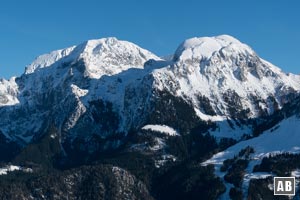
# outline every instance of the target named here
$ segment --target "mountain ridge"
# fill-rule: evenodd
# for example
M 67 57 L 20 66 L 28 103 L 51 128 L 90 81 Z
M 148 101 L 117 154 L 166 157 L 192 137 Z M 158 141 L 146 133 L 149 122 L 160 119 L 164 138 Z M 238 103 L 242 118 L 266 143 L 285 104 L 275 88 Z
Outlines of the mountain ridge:
M 35 106 L 42 107 L 50 96 L 55 102 L 47 103 L 49 108 L 53 103 L 56 107 L 64 102 L 70 105 L 69 115 L 53 121 L 67 120 L 66 125 L 58 124 L 56 126 L 65 126 L 65 130 L 73 128 L 81 116 L 86 112 L 90 101 L 101 99 L 112 103 L 121 121 L 126 127 L 119 127 L 118 130 L 127 132 L 134 121 L 147 118 L 145 108 L 141 114 L 135 106 L 146 107 L 150 113 L 151 107 L 151 101 L 156 101 L 150 96 L 160 91 L 167 91 L 176 97 L 181 98 L 193 107 L 200 120 L 224 121 L 229 118 L 252 118 L 259 117 L 263 111 L 266 115 L 271 114 L 285 103 L 286 96 L 291 92 L 296 93 L 300 88 L 300 76 L 282 73 L 278 68 L 258 57 L 251 48 L 228 35 L 222 35 L 214 37 L 191 38 L 182 43 L 175 52 L 173 60 L 169 61 L 162 60 L 157 56 L 129 42 L 120 41 L 113 37 L 96 40 L 90 40 L 79 45 L 56 51 L 40 56 L 27 68 L 22 76 L 7 82 L 2 82 L 2 88 L 9 87 L 11 92 L 3 90 L 4 96 L 12 100 L 2 104 L 6 105 L 27 106 L 29 110 Z M 138 97 L 133 106 L 124 106 L 127 99 Z M 230 105 L 233 98 L 240 110 L 236 112 Z M 50 111 L 46 108 L 39 111 L 41 113 Z M 133 126 L 144 126 L 142 122 Z M 130 97 L 129 93 L 135 93 L 133 97 Z M 39 116 L 38 112 L 34 107 L 34 112 Z M 34 129 L 39 129 L 36 125 Z

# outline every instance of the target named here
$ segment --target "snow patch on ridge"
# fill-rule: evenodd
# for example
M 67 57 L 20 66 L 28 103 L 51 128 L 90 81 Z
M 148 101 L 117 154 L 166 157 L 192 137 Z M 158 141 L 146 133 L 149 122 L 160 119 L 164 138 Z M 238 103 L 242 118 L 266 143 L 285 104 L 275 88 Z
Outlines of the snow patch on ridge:
M 147 125 L 143 127 L 142 126 L 142 130 L 149 130 L 158 132 L 163 133 L 169 136 L 180 136 L 176 130 L 168 126 L 164 125 Z
M 19 166 L 11 165 L 7 165 L 7 166 L 0 168 L 0 175 L 6 175 L 10 172 L 17 171 L 21 171 L 29 173 L 33 172 L 34 171 L 30 168 L 24 168 Z
M 226 120 L 226 117 L 217 115 L 215 116 L 208 115 L 201 112 L 199 109 L 196 108 L 194 109 L 197 115 L 198 116 L 203 120 L 207 121 L 211 120 L 209 121 L 214 121 L 214 122 L 218 121 L 222 121 Z
M 71 88 L 73 93 L 77 96 L 80 97 L 84 97 L 82 96 L 88 95 L 86 94 L 90 91 L 89 90 L 81 89 L 77 86 L 73 84 L 71 84 Z

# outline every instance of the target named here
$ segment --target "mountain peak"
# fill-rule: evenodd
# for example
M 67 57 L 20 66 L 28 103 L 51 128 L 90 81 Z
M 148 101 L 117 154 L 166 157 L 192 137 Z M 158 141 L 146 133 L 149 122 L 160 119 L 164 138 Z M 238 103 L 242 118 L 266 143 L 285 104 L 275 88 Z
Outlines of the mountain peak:
M 100 45 L 113 46 L 117 44 L 118 43 L 122 43 L 127 41 L 123 41 L 119 40 L 115 37 L 106 37 L 108 38 L 94 39 L 88 40 L 80 45 L 87 46 L 96 46 Z
M 105 38 L 96 40 L 90 40 L 85 43 L 83 50 L 80 54 L 78 59 L 82 59 L 86 65 L 86 75 L 92 78 L 99 78 L 103 75 L 112 75 L 131 68 L 143 68 L 145 62 L 151 59 L 160 60 L 160 58 L 149 51 L 142 48 L 132 43 L 127 41 L 119 40 L 114 37 Z
M 99 78 L 104 74 L 111 75 L 127 69 L 133 67 L 142 68 L 145 62 L 150 59 L 155 59 L 160 60 L 160 58 L 148 51 L 130 42 L 119 40 L 114 37 L 109 37 L 107 38 L 89 40 L 81 44 L 64 49 L 53 51 L 47 54 L 42 55 L 36 58 L 31 64 L 26 67 L 25 74 L 30 74 L 40 69 L 48 67 L 54 65 L 53 68 L 58 66 L 63 63 L 73 62 L 77 60 L 82 60 L 86 63 L 86 68 L 85 75 L 89 76 L 93 78 Z
M 214 53 L 226 48 L 230 51 L 240 52 L 250 54 L 248 53 L 253 54 L 254 53 L 252 49 L 248 46 L 247 45 L 240 42 L 240 41 L 233 37 L 228 35 L 219 35 L 221 36 L 209 37 L 196 37 L 188 39 L 181 43 L 177 49 L 174 57 L 177 61 L 178 60 L 199 59 L 200 60 L 203 58 L 210 58 Z

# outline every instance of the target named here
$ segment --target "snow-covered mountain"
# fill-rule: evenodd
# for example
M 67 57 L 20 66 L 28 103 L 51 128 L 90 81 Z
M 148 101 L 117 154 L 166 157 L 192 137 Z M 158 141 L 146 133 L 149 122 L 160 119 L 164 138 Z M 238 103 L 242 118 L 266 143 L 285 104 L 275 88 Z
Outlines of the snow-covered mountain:
M 131 43 L 124 41 L 119 41 L 115 38 L 108 38 L 97 40 L 91 40 L 79 45 L 61 50 L 56 51 L 40 56 L 27 67 L 25 72 L 21 77 L 13 78 L 9 81 L 1 80 L 1 101 L 3 117 L 1 124 L 1 130 L 8 139 L 17 139 L 21 142 L 30 142 L 36 133 L 40 133 L 49 123 L 53 123 L 59 127 L 65 126 L 68 130 L 75 125 L 78 119 L 85 112 L 88 101 L 106 98 L 101 94 L 105 93 L 113 98 L 120 98 L 114 95 L 110 95 L 110 93 L 116 94 L 116 91 L 112 91 L 115 83 L 109 78 L 124 71 L 135 69 L 143 69 L 145 62 L 151 59 L 160 60 L 157 56 Z M 104 89 L 109 91 L 101 91 L 100 87 L 107 87 Z M 108 83 L 105 83 L 107 78 Z
M 161 88 L 164 89 L 168 81 L 173 80 L 177 90 L 173 91 L 170 87 L 166 87 L 176 95 L 189 98 L 196 105 L 199 101 L 199 96 L 209 100 L 212 110 L 209 112 L 199 109 L 199 114 L 214 116 L 232 116 L 228 99 L 236 97 L 238 101 L 236 106 L 239 106 L 245 110 L 249 110 L 245 113 L 247 117 L 259 117 L 261 109 L 266 109 L 265 111 L 269 114 L 273 112 L 274 107 L 269 105 L 273 103 L 267 101 L 270 96 L 274 97 L 280 108 L 285 101 L 285 95 L 292 90 L 298 91 L 300 87 L 299 77 L 292 74 L 284 74 L 280 69 L 258 57 L 258 55 L 248 46 L 229 36 L 223 35 L 218 37 L 208 38 L 194 38 L 184 41 L 178 48 L 174 56 L 175 63 L 170 66 L 171 71 L 166 68 L 157 71 L 157 79 L 164 83 Z M 168 75 L 166 80 L 163 76 L 159 76 L 159 72 L 164 75 Z M 255 100 L 260 102 L 255 103 Z
M 0 130 L 8 141 L 15 141 L 22 146 L 39 139 L 52 125 L 58 129 L 57 136 L 62 144 L 86 143 L 90 145 L 80 148 L 91 152 L 97 149 L 106 149 L 119 147 L 131 129 L 138 130 L 147 125 L 164 125 L 176 130 L 180 134 L 184 134 L 193 128 L 200 122 L 215 123 L 214 127 L 206 130 L 218 138 L 226 137 L 240 140 L 243 136 L 253 134 L 253 122 L 249 121 L 271 115 L 285 104 L 293 100 L 300 90 L 300 75 L 286 74 L 270 63 L 262 59 L 248 46 L 227 34 L 215 37 L 191 38 L 180 44 L 171 59 L 164 60 L 150 52 L 131 43 L 113 38 L 106 38 L 98 40 L 91 40 L 76 46 L 56 51 L 40 56 L 29 65 L 22 76 L 0 81 L 0 111 L 1 115 Z M 186 107 L 188 113 L 185 117 L 182 107 Z M 100 137 L 102 142 L 97 141 L 94 137 Z
M 260 179 L 274 175 L 272 170 L 266 171 L 266 165 L 259 166 L 267 156 L 286 152 L 299 153 L 298 135 L 300 108 L 300 76 L 283 72 L 277 67 L 259 57 L 249 46 L 228 35 L 186 39 L 170 56 L 160 57 L 132 43 L 112 38 L 90 40 L 79 45 L 56 51 L 37 57 L 26 69 L 23 75 L 6 80 L 0 79 L 0 161 L 12 161 L 6 166 L 14 165 L 32 169 L 31 173 L 40 173 L 43 168 L 63 167 L 67 169 L 84 164 L 88 165 L 95 161 L 109 171 L 108 175 L 118 167 L 126 169 L 143 180 L 139 182 L 128 172 L 122 172 L 123 178 L 116 180 L 112 177 L 102 180 L 112 180 L 122 185 L 137 182 L 144 190 L 141 194 L 132 189 L 128 194 L 132 195 L 144 195 L 149 199 L 160 194 L 161 199 L 170 198 L 170 190 L 175 199 L 190 199 L 191 194 L 199 194 L 212 199 L 219 197 L 227 199 L 231 196 L 242 196 L 246 198 L 248 189 L 256 190 L 251 180 Z M 28 191 L 19 194 L 45 196 L 45 191 L 37 195 L 35 187 L 28 185 Z M 79 176 L 85 171 L 80 168 L 69 173 L 73 176 Z M 213 192 L 204 186 L 207 181 L 215 187 Z M 57 194 L 65 189 L 58 189 L 52 194 Z M 299 174 L 294 165 L 292 173 Z M 155 173 L 155 180 L 147 179 Z M 54 173 L 50 177 L 62 178 Z M 56 183 L 50 183 L 56 186 L 66 187 Z M 194 163 L 203 163 L 203 167 Z M 262 185 L 268 185 L 268 179 Z M 156 191 L 150 195 L 147 191 Z M 192 189 L 188 193 L 185 188 Z M 214 168 L 208 164 L 214 164 Z M 194 199 L 200 198 L 196 195 Z
M 280 109 L 283 105 L 289 101 L 289 94 L 297 94 L 300 88 L 299 76 L 291 74 L 285 74 L 280 69 L 268 62 L 262 59 L 248 46 L 240 42 L 231 36 L 222 35 L 217 37 L 192 38 L 185 41 L 179 46 L 174 55 L 174 60 L 172 64 L 166 67 L 154 71 L 155 83 L 157 88 L 161 90 L 166 90 L 192 104 L 198 116 L 203 120 L 209 120 L 216 121 L 219 127 L 223 127 L 223 122 L 227 119 L 244 119 L 255 118 L 271 114 L 276 110 Z M 251 134 L 252 128 L 249 129 L 244 127 L 239 126 L 227 131 L 222 130 L 213 132 L 216 137 L 228 137 L 239 138 L 242 131 L 246 134 Z

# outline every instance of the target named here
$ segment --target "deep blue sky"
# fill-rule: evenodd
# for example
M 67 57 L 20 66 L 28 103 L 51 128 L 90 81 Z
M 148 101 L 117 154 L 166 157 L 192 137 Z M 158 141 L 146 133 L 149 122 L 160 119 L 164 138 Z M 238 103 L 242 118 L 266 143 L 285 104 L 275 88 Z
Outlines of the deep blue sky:
M 78 44 L 86 40 L 112 36 L 133 42 L 159 55 L 167 55 L 173 53 L 178 45 L 184 40 L 191 37 L 210 36 L 225 34 L 229 34 L 250 45 L 260 56 L 278 66 L 287 72 L 300 73 L 300 1 L 294 0 L 253 0 L 249 1 L 239 0 L 211 0 L 204 1 L 174 0 L 170 1 L 156 0 L 147 1 L 141 0 L 111 0 L 107 1 L 95 0 L 41 0 L 28 0 L 24 1 L 16 0 L 2 0 L 0 6 L 0 77 L 8 78 L 14 75 L 19 75 L 24 72 L 24 67 L 32 62 L 35 57 L 44 53 Z

